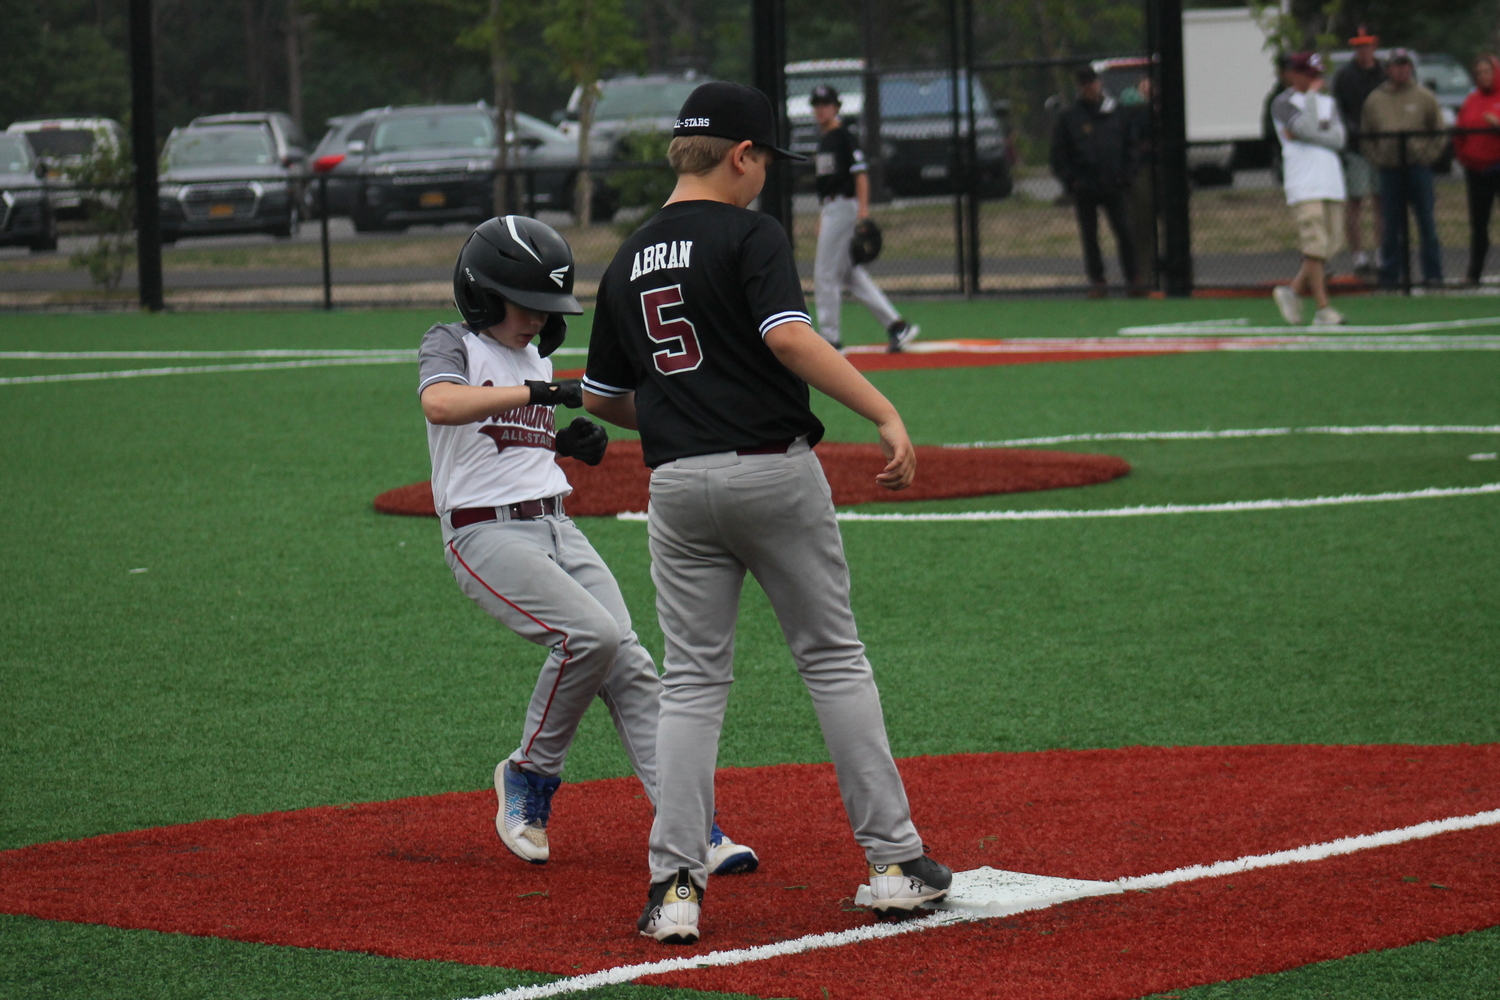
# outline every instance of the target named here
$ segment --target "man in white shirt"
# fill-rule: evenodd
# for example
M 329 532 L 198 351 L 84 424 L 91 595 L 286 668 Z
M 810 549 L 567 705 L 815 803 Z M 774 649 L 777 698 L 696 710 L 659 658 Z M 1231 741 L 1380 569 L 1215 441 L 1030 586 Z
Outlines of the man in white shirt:
M 1329 304 L 1326 275 L 1327 261 L 1340 249 L 1344 223 L 1345 182 L 1339 151 L 1345 146 L 1346 132 L 1333 98 L 1322 93 L 1322 60 L 1317 53 L 1304 52 L 1293 55 L 1287 71 L 1292 85 L 1273 100 L 1270 112 L 1282 150 L 1285 195 L 1297 225 L 1303 262 L 1291 284 L 1274 288 L 1273 297 L 1284 319 L 1290 324 L 1302 323 L 1301 295 L 1313 296 L 1317 306 L 1313 326 L 1329 326 L 1344 323 L 1344 317 Z

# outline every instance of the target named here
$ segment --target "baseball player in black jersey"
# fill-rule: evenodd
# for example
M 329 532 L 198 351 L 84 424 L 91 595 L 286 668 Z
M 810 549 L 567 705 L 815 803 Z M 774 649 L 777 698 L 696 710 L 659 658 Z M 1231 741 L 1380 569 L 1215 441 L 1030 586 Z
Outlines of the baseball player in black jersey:
M 707 879 L 717 748 L 730 685 L 738 604 L 746 570 L 755 576 L 772 604 L 817 712 L 853 831 L 868 860 L 873 908 L 883 915 L 944 896 L 952 873 L 925 855 L 887 741 L 879 697 L 850 609 L 848 570 L 827 482 L 813 450 L 824 429 L 809 407 L 809 384 L 875 423 L 888 463 L 875 479 L 894 491 L 910 485 L 915 472 L 915 453 L 896 409 L 811 327 L 789 241 L 774 219 L 745 209 L 761 190 L 770 158 L 794 155 L 775 148 L 772 104 L 759 90 L 716 81 L 696 88 L 679 113 L 669 156 L 679 180 L 665 207 L 624 242 L 601 281 L 584 387 L 585 408 L 611 423 L 639 430 L 650 475 L 649 541 L 665 655 L 657 745 L 658 809 L 650 840 L 651 890 L 637 930 L 664 943 L 695 943 Z
M 505 846 L 524 861 L 542 865 L 551 858 L 547 827 L 564 762 L 580 721 L 596 697 L 606 704 L 628 757 L 650 800 L 655 803 L 657 714 L 661 687 L 652 659 L 637 639 L 616 580 L 563 507 L 571 488 L 555 456 L 571 456 L 596 466 L 606 453 L 605 429 L 581 417 L 557 430 L 553 407 L 581 407 L 578 381 L 554 382 L 550 355 L 566 337 L 565 315 L 583 311 L 573 294 L 574 262 L 568 243 L 545 223 L 517 215 L 485 221 L 468 238 L 456 263 L 453 294 L 465 322 L 432 326 L 419 350 L 419 396 L 427 423 L 434 500 L 441 522 L 446 559 L 462 591 L 515 633 L 550 650 L 540 670 L 516 749 L 495 767 L 496 831 Z M 753 871 L 759 862 L 753 850 L 730 840 L 713 824 L 709 864 L 716 875 Z
M 837 348 L 842 348 L 840 316 L 843 294 L 846 289 L 869 309 L 887 331 L 889 352 L 898 352 L 919 334 L 921 328 L 903 319 L 862 264 L 856 264 L 851 255 L 851 242 L 857 225 L 869 216 L 869 183 L 865 160 L 854 134 L 839 121 L 840 97 L 831 85 L 819 84 L 810 93 L 810 103 L 822 133 L 814 162 L 816 191 L 822 204 L 814 276 L 815 296 L 819 333 Z

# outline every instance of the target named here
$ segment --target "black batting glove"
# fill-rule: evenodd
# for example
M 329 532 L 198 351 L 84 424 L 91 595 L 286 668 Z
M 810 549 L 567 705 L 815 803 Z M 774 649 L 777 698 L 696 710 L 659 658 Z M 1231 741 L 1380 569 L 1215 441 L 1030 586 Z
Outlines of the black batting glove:
M 575 418 L 569 426 L 556 432 L 556 453 L 562 457 L 573 457 L 591 466 L 597 466 L 602 460 L 605 454 L 608 442 L 607 432 L 602 426 L 594 423 L 583 416 Z
M 581 382 L 574 379 L 550 383 L 537 380 L 528 380 L 524 383 L 531 391 L 530 401 L 531 405 L 554 406 L 564 406 L 570 408 L 581 408 L 583 404 Z

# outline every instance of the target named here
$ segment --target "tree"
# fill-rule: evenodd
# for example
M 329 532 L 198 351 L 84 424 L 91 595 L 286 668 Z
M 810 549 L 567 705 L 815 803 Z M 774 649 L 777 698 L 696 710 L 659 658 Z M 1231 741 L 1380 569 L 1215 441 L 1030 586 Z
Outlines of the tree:
M 590 223 L 593 184 L 590 171 L 590 133 L 600 93 L 599 81 L 610 72 L 639 66 L 644 53 L 643 46 L 633 33 L 634 26 L 626 15 L 620 0 L 553 0 L 548 13 L 548 24 L 543 33 L 544 39 L 562 64 L 565 76 L 581 88 L 579 111 L 579 170 L 574 206 L 579 226 Z

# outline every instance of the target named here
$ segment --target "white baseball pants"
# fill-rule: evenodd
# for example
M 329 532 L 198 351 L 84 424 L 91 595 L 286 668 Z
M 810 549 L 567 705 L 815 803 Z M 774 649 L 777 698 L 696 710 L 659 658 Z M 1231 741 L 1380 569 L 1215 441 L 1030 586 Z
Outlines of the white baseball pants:
M 484 610 L 527 640 L 550 649 L 532 693 L 519 745 L 509 759 L 542 776 L 559 776 L 581 719 L 596 695 L 605 703 L 634 770 L 654 803 L 657 791 L 656 731 L 661 686 L 650 654 L 639 643 L 617 583 L 587 539 L 570 519 L 549 516 L 535 520 L 481 522 L 452 532 L 444 523 L 445 556 L 462 590 Z
M 819 334 L 831 343 L 841 344 L 840 314 L 843 294 L 846 289 L 872 312 L 884 329 L 900 319 L 900 314 L 876 284 L 864 266 L 853 264 L 850 245 L 858 218 L 858 202 L 855 198 L 839 197 L 822 205 L 814 272 L 815 296 Z
M 850 609 L 848 569 L 827 481 L 816 455 L 801 440 L 786 454 L 740 456 L 733 452 L 697 456 L 662 464 L 652 473 L 648 529 L 658 613 L 665 640 L 663 690 L 657 740 L 659 793 L 650 840 L 651 879 L 659 883 L 685 865 L 696 882 L 706 884 L 717 750 L 733 672 L 733 648 L 740 596 L 747 569 L 766 592 L 815 708 L 855 839 L 873 864 L 907 861 L 923 854 L 922 842 L 913 824 L 904 787 L 889 748 L 877 687 Z

